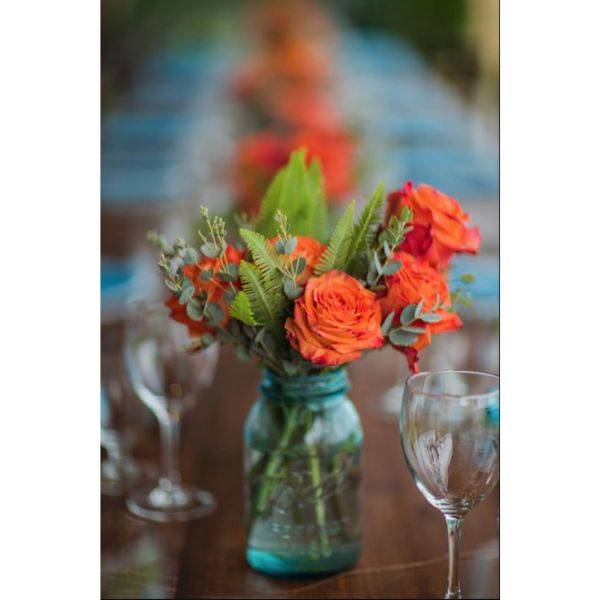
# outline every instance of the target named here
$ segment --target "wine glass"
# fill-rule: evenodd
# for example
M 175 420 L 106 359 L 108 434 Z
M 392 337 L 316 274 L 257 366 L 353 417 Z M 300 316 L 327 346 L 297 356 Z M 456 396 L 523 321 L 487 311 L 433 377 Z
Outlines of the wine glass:
M 101 463 L 101 475 L 102 493 L 106 495 L 115 496 L 121 495 L 132 485 L 151 475 L 151 469 L 144 463 L 139 463 L 130 456 L 131 436 L 126 425 L 129 416 L 130 404 L 130 397 L 127 379 L 124 369 L 121 353 L 111 349 L 105 351 L 103 346 L 101 361 L 101 444 L 106 452 L 106 456 Z
M 168 309 L 160 301 L 138 301 L 128 306 L 127 317 L 125 354 L 127 369 L 135 391 L 143 403 L 153 412 L 159 423 L 161 442 L 161 474 L 157 485 L 150 489 L 139 489 L 127 498 L 127 506 L 132 513 L 143 518 L 160 522 L 183 521 L 207 515 L 216 507 L 216 499 L 208 492 L 182 484 L 179 466 L 179 449 L 180 427 L 182 414 L 194 405 L 201 391 L 211 384 L 218 359 L 218 346 L 214 344 L 203 350 L 191 353 L 185 349 L 190 340 L 185 326 L 170 319 Z
M 443 513 L 446 521 L 449 541 L 449 570 L 447 598 L 460 598 L 460 585 L 458 576 L 459 548 L 462 522 L 468 511 L 484 499 L 496 485 L 499 473 L 499 378 L 494 375 L 476 372 L 448 370 L 425 372 L 410 376 L 406 382 L 400 414 L 400 430 L 405 458 L 412 476 L 418 488 L 428 501 Z

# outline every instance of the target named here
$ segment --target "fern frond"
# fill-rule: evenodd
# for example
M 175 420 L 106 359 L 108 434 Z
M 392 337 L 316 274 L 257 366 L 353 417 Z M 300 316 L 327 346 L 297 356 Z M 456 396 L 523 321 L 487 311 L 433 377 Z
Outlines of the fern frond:
M 270 183 L 263 198 L 255 224 L 256 230 L 268 236 L 272 236 L 275 227 L 274 216 L 278 208 L 280 208 L 280 202 L 283 186 L 287 173 L 287 166 L 279 170 Z
M 381 212 L 384 201 L 384 188 L 383 184 L 379 184 L 366 205 L 361 212 L 358 221 L 354 227 L 348 258 L 348 265 L 352 265 L 359 253 L 363 251 L 368 252 L 368 249 L 372 246 L 377 234 L 377 230 L 381 222 L 382 218 Z
M 281 261 L 271 244 L 262 234 L 242 227 L 239 231 L 240 235 L 246 244 L 254 262 L 262 273 L 266 271 L 276 271 L 280 266 Z
M 230 316 L 248 325 L 253 326 L 259 325 L 253 314 L 250 301 L 247 295 L 244 291 L 241 291 L 236 294 L 231 304 L 230 311 Z
M 312 220 L 312 236 L 322 242 L 326 241 L 328 237 L 328 214 L 325 196 L 324 179 L 320 159 L 314 158 L 311 162 L 307 173 L 311 196 L 314 198 L 312 209 L 313 213 Z
M 276 234 L 276 224 L 274 220 L 275 213 L 278 209 L 287 216 L 291 234 L 310 236 L 323 241 L 327 238 L 327 210 L 325 201 L 322 171 L 318 160 L 313 160 L 309 169 L 306 165 L 306 149 L 302 148 L 291 153 L 288 164 L 279 171 L 269 187 L 261 205 L 255 227 L 257 231 L 267 237 L 271 237 Z
M 280 281 L 276 273 L 260 273 L 257 267 L 245 261 L 240 262 L 240 274 L 243 290 L 247 296 L 255 319 L 259 323 L 265 325 L 278 336 L 281 332 L 282 324 L 282 316 L 285 305 L 285 298 Z
M 344 270 L 347 266 L 347 262 L 352 238 L 355 201 L 353 200 L 348 206 L 340 220 L 337 224 L 330 239 L 329 243 L 322 257 L 316 267 L 315 272 L 318 276 L 332 269 Z

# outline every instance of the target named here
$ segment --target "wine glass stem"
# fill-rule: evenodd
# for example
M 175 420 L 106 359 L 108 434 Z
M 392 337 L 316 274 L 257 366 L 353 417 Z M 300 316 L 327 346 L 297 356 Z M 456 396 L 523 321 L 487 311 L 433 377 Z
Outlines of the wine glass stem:
M 459 579 L 459 557 L 461 530 L 463 520 L 459 518 L 446 517 L 446 521 L 448 536 L 449 558 L 448 588 L 445 598 L 450 599 L 461 598 L 461 593 Z
M 161 479 L 161 485 L 172 489 L 178 487 L 181 482 L 179 466 L 180 438 L 180 420 L 179 415 L 169 414 L 168 418 L 159 419 L 161 438 L 161 466 L 162 470 Z

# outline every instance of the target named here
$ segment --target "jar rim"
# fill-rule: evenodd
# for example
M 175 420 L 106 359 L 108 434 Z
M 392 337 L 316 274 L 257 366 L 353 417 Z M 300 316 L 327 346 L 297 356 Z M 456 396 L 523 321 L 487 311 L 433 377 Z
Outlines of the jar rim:
M 346 393 L 350 388 L 346 367 L 344 367 L 325 373 L 320 373 L 305 375 L 285 376 L 268 369 L 264 370 L 260 387 L 262 394 L 271 399 L 280 399 L 284 401 L 313 401 L 319 399 L 326 399 L 341 393 Z

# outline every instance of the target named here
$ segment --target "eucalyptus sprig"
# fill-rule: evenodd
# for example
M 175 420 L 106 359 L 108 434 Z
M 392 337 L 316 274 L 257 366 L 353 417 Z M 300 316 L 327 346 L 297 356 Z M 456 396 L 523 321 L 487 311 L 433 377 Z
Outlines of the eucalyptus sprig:
M 444 304 L 438 293 L 435 302 L 429 310 L 424 311 L 424 301 L 422 300 L 417 304 L 408 304 L 402 311 L 399 318 L 400 326 L 392 327 L 396 315 L 395 310 L 388 314 L 381 327 L 383 333 L 389 340 L 392 344 L 400 346 L 412 346 L 421 334 L 426 333 L 426 328 L 415 323 L 418 321 L 425 323 L 432 323 L 439 322 L 442 317 L 437 313 L 440 309 L 444 308 Z
M 381 291 L 385 286 L 379 282 L 383 276 L 389 276 L 394 274 L 400 269 L 402 265 L 401 261 L 396 260 L 394 256 L 398 248 L 404 241 L 406 236 L 413 228 L 407 224 L 411 221 L 413 215 L 411 210 L 407 206 L 403 206 L 399 218 L 394 215 L 391 216 L 387 227 L 382 230 L 378 238 L 378 243 L 370 258 L 369 265 L 367 273 L 366 282 L 373 291 Z

